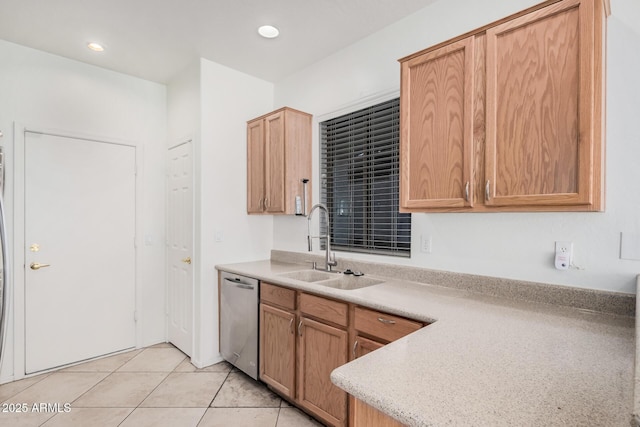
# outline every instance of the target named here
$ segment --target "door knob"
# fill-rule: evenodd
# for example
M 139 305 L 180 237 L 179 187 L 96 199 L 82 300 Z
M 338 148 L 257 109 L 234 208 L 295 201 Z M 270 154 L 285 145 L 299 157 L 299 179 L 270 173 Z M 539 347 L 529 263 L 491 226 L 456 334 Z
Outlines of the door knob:
M 38 270 L 41 268 L 48 267 L 51 265 L 49 264 L 42 264 L 33 262 L 30 264 L 30 268 L 33 270 Z
M 188 257 L 181 260 L 181 261 L 188 264 L 192 264 L 190 263 L 192 262 L 190 257 Z

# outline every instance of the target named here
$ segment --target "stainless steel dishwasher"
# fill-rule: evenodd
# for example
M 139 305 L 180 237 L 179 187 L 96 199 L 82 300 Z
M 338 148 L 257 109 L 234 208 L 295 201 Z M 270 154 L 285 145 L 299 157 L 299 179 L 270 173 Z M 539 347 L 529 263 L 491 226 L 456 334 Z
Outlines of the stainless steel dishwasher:
M 220 350 L 223 358 L 253 378 L 258 380 L 258 340 L 259 280 L 221 271 L 220 314 Z

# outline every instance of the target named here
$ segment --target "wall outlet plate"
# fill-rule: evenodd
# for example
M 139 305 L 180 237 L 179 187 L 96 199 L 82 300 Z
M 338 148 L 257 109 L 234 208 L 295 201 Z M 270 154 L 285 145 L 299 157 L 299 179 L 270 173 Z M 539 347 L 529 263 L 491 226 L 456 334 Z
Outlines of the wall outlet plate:
M 572 242 L 560 241 L 555 241 L 555 268 L 561 270 L 566 270 L 570 268 L 572 264 L 573 244 Z

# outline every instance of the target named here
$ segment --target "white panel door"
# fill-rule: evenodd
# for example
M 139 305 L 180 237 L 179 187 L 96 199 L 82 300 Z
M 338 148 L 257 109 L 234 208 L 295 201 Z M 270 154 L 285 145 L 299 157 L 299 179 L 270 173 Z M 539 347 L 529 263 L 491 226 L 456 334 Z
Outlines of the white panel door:
M 135 147 L 27 132 L 25 138 L 25 365 L 27 374 L 106 354 L 135 346 Z
M 193 184 L 193 171 L 192 145 L 190 141 L 169 150 L 168 165 L 169 174 L 168 179 L 168 280 L 168 340 L 190 357 L 192 355 L 193 335 Z

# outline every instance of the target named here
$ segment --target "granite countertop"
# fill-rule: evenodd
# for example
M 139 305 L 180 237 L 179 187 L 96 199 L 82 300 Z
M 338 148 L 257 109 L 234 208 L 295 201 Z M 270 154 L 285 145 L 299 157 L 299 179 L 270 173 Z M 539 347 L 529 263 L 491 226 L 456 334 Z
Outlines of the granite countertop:
M 267 260 L 216 266 L 220 270 L 250 276 L 264 281 L 343 300 L 392 313 L 433 323 L 422 329 L 334 370 L 331 377 L 334 383 L 354 396 L 405 424 L 413 426 L 485 425 L 490 426 L 536 425 L 553 426 L 629 426 L 632 419 L 634 395 L 635 318 L 540 303 L 512 300 L 444 287 L 383 277 L 381 284 L 356 290 L 341 290 L 281 277 L 281 273 L 309 269 L 308 265 Z

